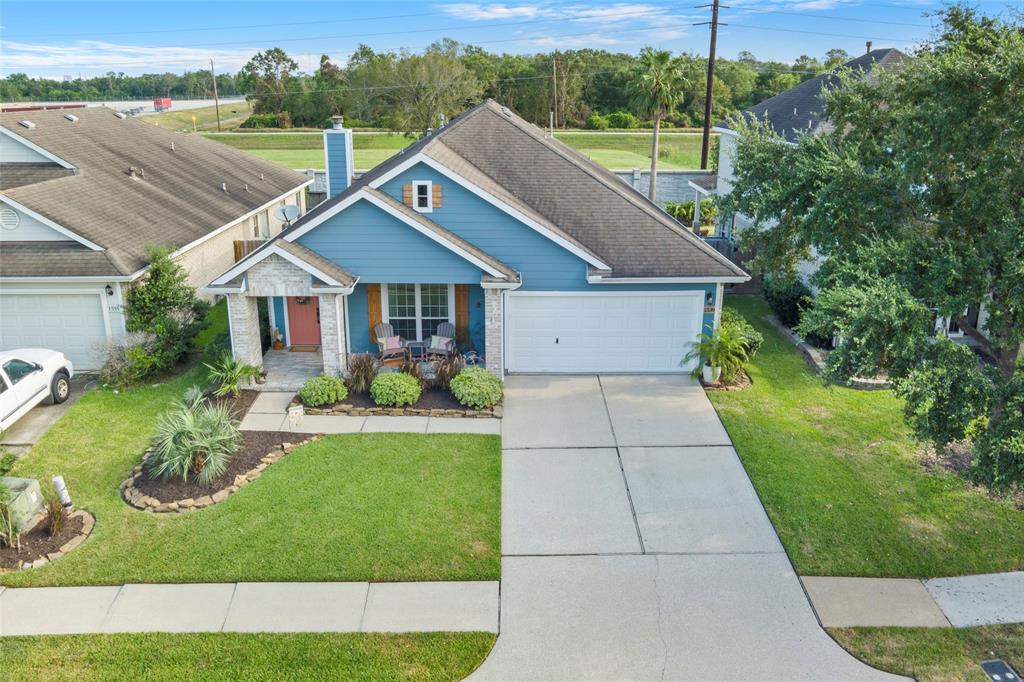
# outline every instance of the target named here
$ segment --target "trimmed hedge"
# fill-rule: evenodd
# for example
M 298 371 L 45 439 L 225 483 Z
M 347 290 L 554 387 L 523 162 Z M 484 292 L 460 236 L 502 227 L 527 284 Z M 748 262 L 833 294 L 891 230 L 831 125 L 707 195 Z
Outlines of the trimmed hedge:
M 312 407 L 340 402 L 348 396 L 348 391 L 340 377 L 323 374 L 308 379 L 299 391 L 300 398 L 305 405 Z
M 415 403 L 419 400 L 422 388 L 419 380 L 409 374 L 401 372 L 390 372 L 377 375 L 372 382 L 370 388 L 370 393 L 375 403 L 380 406 L 399 407 L 410 405 Z
M 502 398 L 502 383 L 500 379 L 489 371 L 481 367 L 470 367 L 461 372 L 450 381 L 450 389 L 455 398 L 463 405 L 475 409 L 484 409 L 497 403 Z

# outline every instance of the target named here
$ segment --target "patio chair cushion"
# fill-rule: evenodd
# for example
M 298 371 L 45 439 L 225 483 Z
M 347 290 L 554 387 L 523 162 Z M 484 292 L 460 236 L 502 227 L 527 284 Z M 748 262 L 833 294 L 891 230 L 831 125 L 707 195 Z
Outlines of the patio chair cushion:
M 436 350 L 444 350 L 448 349 L 451 343 L 452 339 L 449 337 L 435 335 L 431 336 L 430 348 Z
M 401 337 L 397 336 L 389 336 L 384 338 L 384 343 L 383 350 L 396 350 L 402 348 Z

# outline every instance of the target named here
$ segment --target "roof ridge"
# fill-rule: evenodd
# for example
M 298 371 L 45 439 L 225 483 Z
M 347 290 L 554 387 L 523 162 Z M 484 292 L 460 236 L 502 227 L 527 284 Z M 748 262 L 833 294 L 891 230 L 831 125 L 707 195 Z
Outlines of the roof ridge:
M 708 255 L 740 273 L 744 274 L 740 268 L 689 230 L 681 229 L 677 221 L 654 203 L 606 169 L 600 166 L 568 145 L 542 132 L 538 135 L 535 131 L 540 131 L 538 127 L 509 111 L 508 119 L 519 129 L 524 131 L 592 177 L 627 200 L 633 205 L 655 219 L 665 228 L 688 240 Z

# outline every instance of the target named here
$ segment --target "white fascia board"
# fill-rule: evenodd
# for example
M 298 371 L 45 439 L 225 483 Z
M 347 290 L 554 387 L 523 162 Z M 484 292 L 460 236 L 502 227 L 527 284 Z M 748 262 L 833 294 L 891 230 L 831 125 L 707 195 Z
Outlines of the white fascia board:
M 729 135 L 735 137 L 740 137 L 741 135 L 736 131 L 730 129 L 717 126 L 714 126 L 710 129 L 714 132 L 725 135 Z
M 588 275 L 587 280 L 589 284 L 706 284 L 729 283 L 742 283 L 750 280 L 750 276 L 691 277 L 622 277 L 618 278 Z
M 500 283 L 494 282 L 481 282 L 480 285 L 482 289 L 490 289 L 509 290 L 509 291 L 518 289 L 523 285 L 522 281 L 517 282 Z
M 33 142 L 4 127 L 0 127 L 0 133 L 2 133 L 39 154 L 69 170 L 78 170 L 74 165 L 59 157 Z
M 11 204 L 14 207 L 62 234 L 80 243 L 94 251 L 104 251 L 104 248 L 62 226 L 50 219 L 36 212 L 4 194 L 0 192 L 0 198 L 4 202 Z
M 370 187 L 376 188 L 397 176 L 417 163 L 422 163 L 435 170 L 514 218 L 528 226 L 598 269 L 611 270 L 610 266 L 599 259 L 576 246 L 515 208 L 423 153 L 419 152 L 370 183 Z
M 383 210 L 430 239 L 458 255 L 493 276 L 505 278 L 505 274 L 480 259 L 457 244 L 446 239 L 441 235 L 419 224 L 418 222 L 367 192 L 361 190 L 354 193 L 341 202 L 333 206 L 315 219 L 283 237 L 286 241 L 293 242 L 297 239 L 328 219 L 358 201 L 364 200 Z
M 244 293 L 247 287 L 247 282 L 243 281 L 239 286 L 235 287 L 219 286 L 209 285 L 202 287 L 202 291 L 213 294 L 237 294 Z
M 308 273 L 317 277 L 328 284 L 341 288 L 346 289 L 345 285 L 320 270 L 281 248 L 274 243 L 259 251 L 256 257 L 244 260 L 234 266 L 211 282 L 206 288 L 225 284 L 271 255 L 278 255 Z
M 172 253 L 170 257 L 175 258 L 183 254 L 244 221 L 263 211 L 268 209 L 275 204 L 312 184 L 314 181 L 312 179 L 284 193 L 228 223 L 181 247 Z M 142 275 L 148 267 L 147 266 L 132 274 L 132 278 L 136 278 Z
M 78 282 L 100 283 L 115 282 L 127 282 L 132 281 L 131 276 L 41 276 L 37 277 L 21 276 L 15 276 L 11 277 L 0 277 L 0 282 L 21 283 L 37 283 L 41 284 L 50 283 L 68 283 L 72 284 Z

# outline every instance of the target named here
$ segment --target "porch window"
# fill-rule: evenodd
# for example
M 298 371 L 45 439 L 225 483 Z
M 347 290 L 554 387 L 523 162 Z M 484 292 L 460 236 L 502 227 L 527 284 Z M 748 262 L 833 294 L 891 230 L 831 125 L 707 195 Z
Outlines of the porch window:
M 454 322 L 454 286 L 446 284 L 403 284 L 399 283 L 382 285 L 383 320 L 391 324 L 396 334 L 408 340 L 424 340 L 435 334 L 438 325 L 445 322 Z

